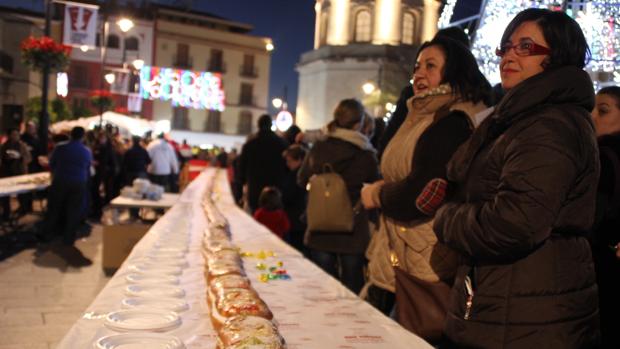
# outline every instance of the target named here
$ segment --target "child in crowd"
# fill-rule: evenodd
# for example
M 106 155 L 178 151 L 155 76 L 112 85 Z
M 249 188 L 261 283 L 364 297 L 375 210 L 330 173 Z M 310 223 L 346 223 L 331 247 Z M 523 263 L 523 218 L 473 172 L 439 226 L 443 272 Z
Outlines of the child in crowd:
M 256 220 L 270 229 L 271 231 L 282 239 L 284 239 L 290 228 L 290 224 L 287 215 L 283 209 L 281 194 L 277 188 L 268 186 L 268 187 L 263 188 L 259 198 L 259 208 L 255 211 L 254 216 Z

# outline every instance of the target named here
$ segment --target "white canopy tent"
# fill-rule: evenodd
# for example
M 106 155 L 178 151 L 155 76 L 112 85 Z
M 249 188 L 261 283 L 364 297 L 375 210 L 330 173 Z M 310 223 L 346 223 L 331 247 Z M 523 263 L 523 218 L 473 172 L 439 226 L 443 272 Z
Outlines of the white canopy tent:
M 103 125 L 110 124 L 118 127 L 122 135 L 128 137 L 132 135 L 142 136 L 147 132 L 151 131 L 155 134 L 162 132 L 169 132 L 169 123 L 167 123 L 168 129 L 165 129 L 166 125 L 156 122 L 140 118 L 132 117 L 126 115 L 108 111 L 103 113 Z M 55 133 L 69 132 L 73 127 L 80 126 L 86 129 L 94 129 L 101 121 L 99 115 L 89 117 L 85 117 L 74 120 L 61 121 L 53 124 L 50 127 L 51 131 Z
M 229 150 L 233 148 L 240 150 L 246 139 L 246 136 L 240 135 L 230 135 L 215 133 L 196 132 L 181 130 L 170 130 L 170 120 L 164 120 L 153 121 L 129 116 L 113 112 L 105 112 L 103 115 L 103 125 L 110 124 L 117 126 L 123 136 L 128 138 L 133 135 L 142 136 L 151 130 L 154 137 L 163 132 L 168 134 L 170 138 L 181 144 L 185 139 L 188 144 L 198 146 L 202 148 L 210 148 L 214 146 L 223 147 Z M 88 130 L 96 127 L 100 122 L 99 114 L 94 116 L 81 118 L 76 120 L 62 121 L 55 123 L 50 126 L 51 131 L 55 133 L 69 132 L 74 126 L 81 126 Z

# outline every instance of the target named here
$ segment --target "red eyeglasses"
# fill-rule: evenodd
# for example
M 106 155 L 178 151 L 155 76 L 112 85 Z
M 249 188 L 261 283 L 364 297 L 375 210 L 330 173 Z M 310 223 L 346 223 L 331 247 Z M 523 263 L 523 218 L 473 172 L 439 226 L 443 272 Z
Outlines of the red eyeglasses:
M 537 44 L 533 42 L 525 41 L 514 45 L 509 42 L 504 43 L 503 45 L 497 48 L 495 52 L 497 56 L 502 57 L 511 49 L 515 49 L 515 55 L 522 56 L 549 55 L 552 51 L 548 48 Z

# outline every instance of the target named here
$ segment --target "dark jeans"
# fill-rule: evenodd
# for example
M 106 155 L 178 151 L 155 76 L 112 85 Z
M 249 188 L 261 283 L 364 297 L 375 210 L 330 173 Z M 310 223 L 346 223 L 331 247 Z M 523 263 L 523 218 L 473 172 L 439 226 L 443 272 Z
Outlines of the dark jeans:
M 159 175 L 149 174 L 149 180 L 153 183 L 164 187 L 164 191 L 168 192 L 170 189 L 170 175 Z
M 354 293 L 359 294 L 364 284 L 364 278 L 363 269 L 366 263 L 366 260 L 363 253 L 357 254 L 333 253 L 312 249 L 311 254 L 312 260 L 320 267 L 335 278 L 339 280 Z
M 92 212 L 95 217 L 101 217 L 103 208 L 106 205 L 113 199 L 115 198 L 114 191 L 114 185 L 115 177 L 111 174 L 101 174 L 97 173 L 92 179 L 91 184 L 91 196 L 93 208 L 93 212 Z M 103 183 L 104 197 L 102 197 L 100 190 Z
M 86 183 L 54 181 L 50 187 L 48 201 L 48 208 L 45 225 L 45 231 L 44 236 L 50 240 L 58 236 L 62 237 L 63 244 L 68 245 L 73 245 L 82 215 L 81 210 L 86 190 Z
M 21 194 L 17 195 L 18 200 L 19 204 L 19 212 L 23 213 L 32 211 L 32 193 L 27 193 L 25 194 Z M 2 220 L 6 220 L 10 219 L 11 211 L 11 206 L 10 204 L 11 200 L 10 196 L 0 198 L 0 206 L 2 206 Z M 30 208 L 28 211 L 28 206 Z

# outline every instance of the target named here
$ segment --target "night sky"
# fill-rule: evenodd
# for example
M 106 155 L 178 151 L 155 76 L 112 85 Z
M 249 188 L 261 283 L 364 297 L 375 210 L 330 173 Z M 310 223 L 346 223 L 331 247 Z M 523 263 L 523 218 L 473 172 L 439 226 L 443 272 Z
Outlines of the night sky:
M 294 111 L 297 102 L 298 80 L 298 75 L 294 68 L 301 54 L 313 49 L 314 31 L 314 0 L 197 0 L 193 1 L 184 0 L 159 1 L 170 4 L 176 3 L 190 6 L 196 10 L 207 12 L 235 21 L 254 25 L 254 30 L 249 34 L 271 37 L 276 48 L 272 53 L 270 80 L 269 100 L 275 97 L 283 97 L 284 89 L 287 88 L 287 99 L 290 110 Z M 481 0 L 460 0 L 456 6 L 453 20 L 470 16 L 479 12 Z M 43 9 L 43 0 L 0 0 L 0 5 L 7 6 L 20 7 L 39 11 Z M 270 102 L 269 103 L 270 111 L 274 112 Z

